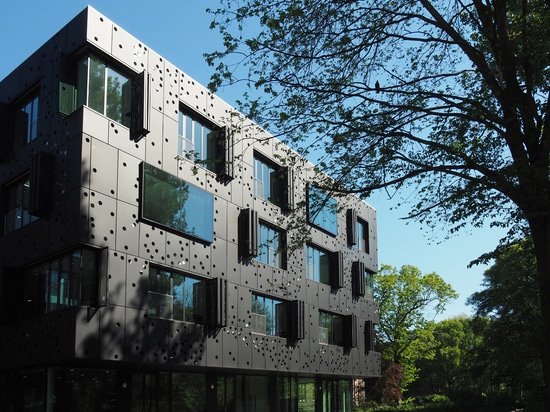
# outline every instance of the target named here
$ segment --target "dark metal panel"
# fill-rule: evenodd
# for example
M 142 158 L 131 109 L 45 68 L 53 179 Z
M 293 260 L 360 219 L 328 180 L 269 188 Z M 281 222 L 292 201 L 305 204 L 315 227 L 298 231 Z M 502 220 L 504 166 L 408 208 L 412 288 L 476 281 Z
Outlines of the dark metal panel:
M 221 332 L 221 340 L 222 344 L 221 353 L 223 366 L 226 368 L 238 368 L 242 367 L 241 360 L 246 358 L 241 358 L 241 354 L 248 347 L 242 348 L 241 342 L 243 337 L 241 328 L 235 327 L 226 327 Z
M 74 349 L 76 358 L 87 359 L 98 359 L 100 352 L 100 316 L 98 312 L 90 313 L 90 311 L 85 308 L 78 308 L 75 318 L 75 342 Z
M 101 309 L 98 313 L 100 317 L 100 358 L 105 360 L 122 361 L 124 360 L 125 347 L 125 308 L 122 306 L 108 305 Z
M 33 153 L 30 180 L 30 213 L 36 216 L 43 217 L 47 216 L 51 209 L 52 205 L 52 192 L 54 191 L 55 177 L 55 164 L 56 160 L 54 154 L 44 152 Z

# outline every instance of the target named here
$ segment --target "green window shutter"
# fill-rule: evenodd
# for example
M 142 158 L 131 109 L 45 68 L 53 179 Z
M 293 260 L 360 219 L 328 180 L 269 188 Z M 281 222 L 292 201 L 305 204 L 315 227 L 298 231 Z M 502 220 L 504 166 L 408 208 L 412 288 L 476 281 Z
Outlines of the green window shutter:
M 68 84 L 64 82 L 59 82 L 59 101 L 58 112 L 63 116 L 68 116 L 73 113 L 76 109 L 76 104 L 77 100 L 76 89 L 73 85 Z

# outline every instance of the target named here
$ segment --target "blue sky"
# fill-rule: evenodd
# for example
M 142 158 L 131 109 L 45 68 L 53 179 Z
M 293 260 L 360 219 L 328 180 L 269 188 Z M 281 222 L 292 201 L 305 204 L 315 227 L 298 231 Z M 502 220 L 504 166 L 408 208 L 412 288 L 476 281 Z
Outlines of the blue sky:
M 218 33 L 208 29 L 212 17 L 204 11 L 207 7 L 216 8 L 219 0 L 160 0 L 154 1 L 132 0 L 30 0 L 26 1 L 0 1 L 0 15 L 2 19 L 0 30 L 0 80 L 6 76 L 85 7 L 90 5 L 200 83 L 207 84 L 213 70 L 204 62 L 203 53 L 213 51 L 222 43 Z M 377 211 L 379 262 L 398 267 L 408 264 L 416 266 L 424 273 L 435 272 L 444 278 L 461 296 L 447 307 L 447 311 L 435 319 L 439 320 L 462 314 L 471 314 L 472 308 L 465 305 L 465 299 L 479 289 L 485 267 L 467 268 L 468 263 L 483 253 L 494 249 L 504 232 L 492 229 L 474 229 L 462 232 L 448 240 L 444 240 L 446 233 L 444 225 L 435 233 L 424 230 L 418 223 L 402 221 L 408 209 L 390 210 L 395 203 L 387 200 L 385 193 L 381 192 L 372 196 L 368 201 Z M 243 90 L 236 86 L 219 91 L 220 97 L 230 103 L 238 99 Z

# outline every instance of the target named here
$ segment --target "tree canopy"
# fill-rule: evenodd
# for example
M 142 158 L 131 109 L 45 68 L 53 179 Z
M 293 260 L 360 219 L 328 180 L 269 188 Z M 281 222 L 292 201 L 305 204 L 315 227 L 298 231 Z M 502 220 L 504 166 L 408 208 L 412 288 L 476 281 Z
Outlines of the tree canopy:
M 504 387 L 517 399 L 529 398 L 534 402 L 542 388 L 541 359 L 544 342 L 542 338 L 543 334 L 538 277 L 532 243 L 530 239 L 523 239 L 501 249 L 495 256 L 495 263 L 484 273 L 483 290 L 475 293 L 467 301 L 475 307 L 478 316 L 491 319 L 483 332 L 484 344 L 477 356 L 477 362 L 487 379 L 496 387 Z
M 244 81 L 261 93 L 252 94 L 241 109 L 271 132 L 286 139 L 335 179 L 324 184 L 332 190 L 345 190 L 367 196 L 375 189 L 385 189 L 391 197 L 406 186 L 410 209 L 409 216 L 433 225 L 446 225 L 451 233 L 469 224 L 480 226 L 488 222 L 492 225 L 510 228 L 510 235 L 532 235 L 542 296 L 550 296 L 550 181 L 549 176 L 550 96 L 550 2 L 546 0 L 407 0 L 401 1 L 389 0 L 281 0 L 270 2 L 255 0 L 221 0 L 221 8 L 212 11 L 214 19 L 212 27 L 221 30 L 225 48 L 207 55 L 208 62 L 217 67 L 210 86 L 214 90 L 224 84 Z M 548 404 L 550 408 L 550 298 L 541 302 L 545 327 L 544 364 Z
M 416 266 L 406 265 L 398 269 L 388 265 L 382 265 L 380 272 L 374 277 L 374 299 L 380 304 L 380 322 L 377 335 L 382 356 L 388 368 L 392 365 L 400 365 L 403 369 L 404 379 L 400 389 L 405 389 L 407 385 L 415 379 L 416 375 L 415 361 L 422 355 L 422 347 L 429 338 L 424 331 L 430 319 L 429 314 L 441 314 L 447 304 L 459 295 L 436 273 L 423 274 Z

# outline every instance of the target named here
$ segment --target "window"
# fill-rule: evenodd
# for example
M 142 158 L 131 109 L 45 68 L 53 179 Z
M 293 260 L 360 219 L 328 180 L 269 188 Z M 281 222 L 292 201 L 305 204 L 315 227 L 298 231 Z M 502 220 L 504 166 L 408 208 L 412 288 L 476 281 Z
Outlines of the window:
M 29 224 L 38 219 L 38 218 L 30 213 L 30 179 L 29 174 L 6 187 L 7 211 L 4 216 L 4 234 L 7 234 L 19 229 Z
M 368 237 L 368 223 L 362 220 L 357 219 L 356 226 L 356 233 L 357 239 L 355 245 L 356 248 L 363 252 L 368 253 L 369 252 Z
M 342 346 L 348 348 L 357 347 L 357 318 L 355 314 L 344 316 L 339 314 L 322 311 L 319 311 L 319 343 Z
M 327 284 L 330 284 L 330 261 L 329 263 L 330 256 L 328 252 L 310 245 L 307 245 L 306 250 L 306 274 L 308 279 Z
M 329 252 L 308 244 L 306 247 L 306 275 L 308 279 L 318 282 L 328 284 L 335 288 L 339 288 L 343 287 L 343 261 L 342 252 Z
M 285 245 L 284 236 L 283 232 L 265 224 L 261 223 L 259 225 L 259 236 L 258 255 L 256 260 L 269 265 L 284 269 L 286 264 L 283 248 Z
M 305 303 L 299 300 L 289 301 L 281 301 L 252 293 L 251 312 L 251 326 L 253 331 L 257 333 L 268 335 L 284 337 L 291 341 L 295 341 L 304 339 L 305 333 Z
M 308 185 L 307 194 L 308 197 L 307 208 L 308 219 L 309 223 L 314 225 L 326 232 L 332 235 L 337 235 L 338 231 L 337 218 L 337 203 L 335 199 L 326 195 L 323 191 L 311 185 Z
M 324 344 L 329 344 L 343 346 L 343 316 L 338 314 L 321 311 L 319 313 L 319 343 Z
M 194 297 L 199 289 L 197 285 L 199 281 L 181 274 L 158 268 L 151 267 L 149 273 L 148 312 L 149 316 L 159 317 L 176 320 L 193 322 L 202 321 L 204 314 L 204 308 L 200 308 L 200 303 L 201 299 Z
M 14 150 L 17 150 L 27 144 L 36 139 L 38 135 L 38 114 L 39 96 L 38 98 L 39 88 L 37 89 L 24 99 L 14 114 L 15 129 Z
M 148 306 L 148 315 L 156 317 L 198 323 L 214 327 L 222 327 L 227 325 L 227 282 L 219 278 L 215 278 L 199 280 L 189 277 L 184 274 L 156 267 L 151 267 L 149 273 Z
M 199 120 L 198 116 L 193 116 L 186 112 L 180 109 L 178 120 L 178 154 L 189 158 L 202 165 L 209 170 L 217 173 L 217 164 L 219 161 L 218 137 L 217 132 L 213 131 L 214 127 L 203 120 Z
M 142 162 L 141 195 L 141 217 L 144 221 L 160 225 L 168 229 L 183 233 L 201 241 L 205 241 L 209 243 L 213 241 L 214 199 L 213 195 L 170 174 Z
M 374 298 L 374 275 L 371 271 L 365 270 L 364 274 L 365 278 L 365 297 L 371 300 L 375 299 Z
M 25 315 L 29 316 L 42 313 L 47 313 L 74 306 L 86 306 L 97 307 L 98 303 L 106 298 L 100 291 L 100 256 L 98 251 L 81 247 L 39 264 L 27 268 L 24 272 L 23 302 Z
M 89 56 L 82 59 L 78 66 L 77 82 L 78 98 L 78 105 L 85 105 L 107 117 L 130 128 L 131 122 L 132 82 L 130 78 L 122 74 L 95 56 Z
M 269 335 L 283 335 L 286 330 L 286 310 L 285 303 L 274 299 L 254 294 L 252 294 L 252 328 L 254 332 Z
M 268 201 L 280 207 L 286 206 L 284 198 L 285 196 L 285 189 L 288 177 L 286 169 L 277 166 L 270 162 L 266 159 L 259 155 L 255 154 L 254 159 L 253 177 L 254 181 L 254 195 L 260 198 Z

